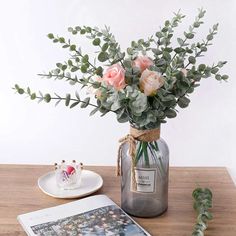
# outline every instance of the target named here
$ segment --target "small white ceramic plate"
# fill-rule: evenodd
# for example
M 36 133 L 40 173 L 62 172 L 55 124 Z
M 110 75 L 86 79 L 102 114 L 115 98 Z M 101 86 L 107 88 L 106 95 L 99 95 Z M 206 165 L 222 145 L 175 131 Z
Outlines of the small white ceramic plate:
M 96 173 L 92 171 L 87 170 L 83 170 L 81 176 L 81 184 L 78 188 L 71 190 L 64 190 L 59 188 L 56 183 L 55 172 L 53 171 L 46 174 L 42 176 L 38 179 L 38 185 L 41 190 L 46 194 L 53 197 L 58 198 L 67 198 L 65 199 L 73 198 L 77 198 L 81 197 L 86 196 L 95 192 L 101 188 L 103 184 L 103 180 L 101 176 Z

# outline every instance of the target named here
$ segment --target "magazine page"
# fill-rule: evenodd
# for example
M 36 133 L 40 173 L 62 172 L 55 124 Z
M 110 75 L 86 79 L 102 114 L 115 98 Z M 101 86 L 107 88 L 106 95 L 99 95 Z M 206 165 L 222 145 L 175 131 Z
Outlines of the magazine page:
M 33 236 L 92 236 L 104 235 L 112 236 L 110 235 L 139 236 L 143 236 L 150 235 L 136 223 L 125 213 L 110 199 L 104 195 L 97 195 L 65 204 L 17 216 L 19 221 L 28 235 Z

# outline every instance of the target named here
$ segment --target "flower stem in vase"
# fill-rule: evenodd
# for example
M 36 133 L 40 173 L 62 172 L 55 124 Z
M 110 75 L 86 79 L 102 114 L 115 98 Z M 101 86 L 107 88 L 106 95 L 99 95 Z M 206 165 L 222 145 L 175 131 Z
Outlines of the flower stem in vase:
M 142 142 L 142 145 L 144 156 L 145 161 L 145 165 L 148 169 L 150 166 L 149 157 L 147 149 L 148 145 L 148 142 Z

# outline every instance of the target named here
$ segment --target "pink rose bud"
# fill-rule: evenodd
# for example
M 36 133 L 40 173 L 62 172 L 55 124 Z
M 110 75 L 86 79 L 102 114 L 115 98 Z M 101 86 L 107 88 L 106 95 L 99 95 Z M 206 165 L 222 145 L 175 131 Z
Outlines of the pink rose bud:
M 96 98 L 101 99 L 102 99 L 102 91 L 99 89 L 98 88 L 95 92 L 95 94 Z
M 96 79 L 95 77 L 95 82 L 102 82 L 102 78 L 101 77 L 97 77 Z
M 152 65 L 154 64 L 152 60 L 149 57 L 145 56 L 138 56 L 133 62 L 133 66 L 136 67 L 138 67 L 141 71 L 142 72 L 146 69 L 147 69 Z
M 141 75 L 140 80 L 140 88 L 143 93 L 147 96 L 152 96 L 156 94 L 158 89 L 162 87 L 164 84 L 164 80 L 160 73 L 146 69 L 146 71 L 145 69 Z
M 100 88 L 96 89 L 91 86 L 90 85 L 87 89 L 86 94 L 93 95 L 95 95 L 96 98 L 101 99 L 102 97 L 102 92 Z
M 102 79 L 109 85 L 113 87 L 117 90 L 123 89 L 126 85 L 125 80 L 125 71 L 122 66 L 118 64 L 113 64 L 115 65 L 110 66 L 106 71 Z
M 186 78 L 187 75 L 187 71 L 188 73 L 187 69 L 183 68 L 182 67 L 181 71 Z

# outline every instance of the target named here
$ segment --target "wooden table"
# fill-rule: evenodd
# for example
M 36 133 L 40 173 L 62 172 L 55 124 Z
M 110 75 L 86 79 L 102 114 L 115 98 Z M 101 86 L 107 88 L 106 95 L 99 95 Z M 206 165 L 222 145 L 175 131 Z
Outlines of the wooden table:
M 169 206 L 168 211 L 159 217 L 147 219 L 135 218 L 136 221 L 154 236 L 190 236 L 196 215 L 192 207 L 193 200 L 191 196 L 192 190 L 198 186 L 204 187 L 208 187 L 213 191 L 214 199 L 213 197 L 214 206 L 212 210 L 214 218 L 210 223 L 205 236 L 236 236 L 236 189 L 226 169 L 224 168 L 170 168 Z M 70 200 L 55 199 L 42 193 L 37 186 L 37 178 L 48 171 L 52 170 L 52 167 L 47 166 L 29 165 L 0 165 L 0 234 L 5 236 L 26 235 L 16 219 L 17 215 L 40 209 L 54 206 L 68 202 Z M 104 180 L 104 186 L 98 193 L 107 195 L 114 201 L 119 204 L 120 202 L 120 187 L 119 178 L 115 176 L 115 167 L 101 167 L 87 167 L 87 169 L 93 170 L 100 174 Z

